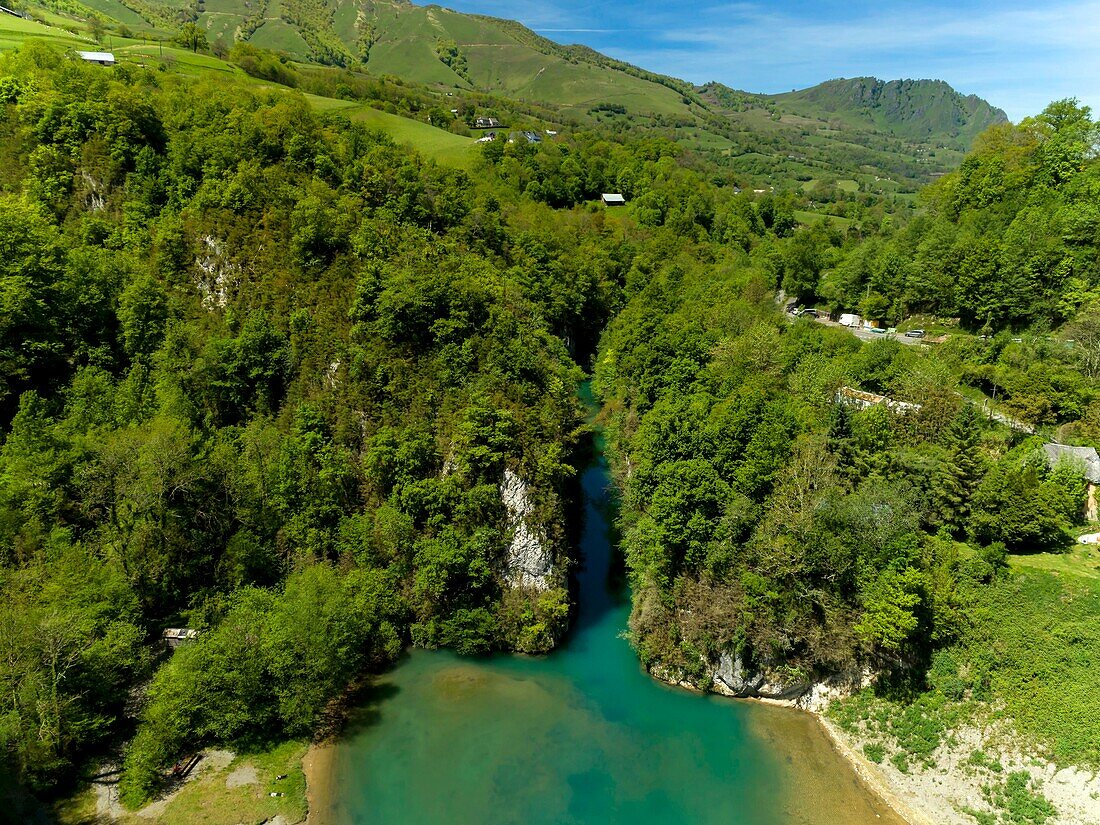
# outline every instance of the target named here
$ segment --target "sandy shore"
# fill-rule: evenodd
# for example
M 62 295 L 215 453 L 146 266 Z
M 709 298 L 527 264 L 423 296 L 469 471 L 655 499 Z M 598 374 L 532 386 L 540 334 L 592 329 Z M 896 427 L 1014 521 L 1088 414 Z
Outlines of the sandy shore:
M 336 746 L 334 742 L 328 741 L 311 745 L 303 759 L 302 766 L 306 778 L 307 788 L 308 813 L 306 821 L 307 825 L 322 825 L 326 822 L 333 803 L 334 781 L 333 769 L 335 762 Z
M 938 825 L 923 812 L 915 809 L 901 798 L 881 771 L 860 752 L 853 745 L 835 725 L 819 713 L 812 713 L 830 740 L 835 751 L 847 761 L 863 784 L 873 792 L 894 812 L 909 825 Z
M 991 814 L 1001 814 L 992 809 L 984 788 L 1003 784 L 1010 772 L 1025 772 L 1029 777 L 1033 788 L 1052 804 L 1056 812 L 1048 821 L 1047 825 L 1100 825 L 1100 773 L 1071 767 L 1060 768 L 1030 749 L 1021 749 L 1015 736 L 1000 725 L 982 726 L 972 723 L 956 728 L 934 753 L 935 764 L 929 767 L 913 765 L 904 773 L 887 760 L 877 765 L 870 762 L 861 752 L 862 740 L 839 729 L 828 720 L 819 716 L 821 723 L 832 739 L 838 751 L 846 756 L 868 785 L 875 788 L 911 825 L 973 825 L 975 818 L 963 811 L 969 809 Z M 985 761 L 996 761 L 996 770 L 975 763 L 972 757 L 977 752 L 985 754 Z

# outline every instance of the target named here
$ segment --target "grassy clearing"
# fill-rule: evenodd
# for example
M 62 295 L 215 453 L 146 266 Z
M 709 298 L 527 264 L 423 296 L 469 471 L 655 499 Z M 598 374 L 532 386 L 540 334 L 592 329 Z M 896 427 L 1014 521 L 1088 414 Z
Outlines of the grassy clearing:
M 1100 577 L 1072 575 L 1022 567 L 1016 559 L 1013 575 L 993 588 L 979 603 L 985 620 L 969 644 L 968 657 L 977 667 L 988 665 L 991 696 L 1004 704 L 1006 712 L 1023 734 L 1043 745 L 1057 763 L 1100 766 L 1100 693 L 1097 689 L 1097 676 L 1100 659 Z M 1084 561 L 1081 569 L 1092 563 Z
M 281 20 L 268 20 L 249 38 L 249 42 L 256 46 L 278 52 L 284 52 L 296 58 L 305 59 L 309 57 L 311 52 L 309 46 L 296 29 L 289 24 Z
M 147 27 L 151 24 L 138 13 L 118 0 L 82 0 L 83 4 L 99 13 L 105 18 L 117 21 L 132 27 Z
M 325 97 L 306 93 L 304 95 L 314 109 L 320 112 L 330 112 L 356 108 L 360 106 L 359 102 Z
M 75 34 L 63 28 L 46 25 L 33 20 L 28 20 L 0 13 L 0 49 L 13 49 L 18 47 L 29 38 L 41 39 L 67 48 L 91 50 L 97 47 L 90 39 Z
M 860 731 L 886 755 L 899 754 L 927 765 L 939 743 L 959 724 L 984 718 L 1006 720 L 1027 742 L 1060 766 L 1100 767 L 1100 694 L 1097 690 L 1097 668 L 1100 661 L 1100 579 L 1096 548 L 1082 548 L 1064 556 L 1045 554 L 1012 557 L 1008 573 L 976 593 L 967 612 L 973 624 L 958 644 L 937 654 L 928 675 L 928 688 L 911 699 L 891 699 L 868 691 L 835 705 L 832 714 L 839 725 L 849 731 Z
M 795 219 L 800 223 L 804 225 L 811 225 L 820 223 L 827 219 L 836 227 L 843 231 L 845 231 L 855 222 L 851 219 L 828 215 L 821 212 L 815 212 L 795 210 L 794 215 Z
M 1082 577 L 1087 579 L 1100 580 L 1100 549 L 1095 545 L 1076 545 L 1067 553 L 1045 553 L 1010 555 L 1009 560 L 1011 565 L 1020 572 L 1033 571 L 1042 571 L 1057 575 Z
M 240 822 L 264 822 L 281 813 L 289 822 L 301 822 L 307 811 L 305 778 L 300 765 L 307 747 L 303 743 L 289 742 L 268 752 L 239 757 L 225 771 L 217 772 L 188 784 L 171 802 L 157 821 L 163 825 L 192 825 L 197 822 L 209 825 L 233 825 Z M 250 766 L 256 768 L 258 783 L 229 788 L 225 779 L 236 770 Z M 278 775 L 288 774 L 285 780 L 275 780 Z M 270 797 L 272 792 L 285 794 L 281 797 Z
M 239 755 L 226 768 L 204 772 L 169 799 L 155 815 L 126 812 L 117 821 L 122 825 L 142 825 L 153 822 L 163 825 L 230 825 L 265 822 L 280 814 L 289 822 L 301 822 L 307 813 L 306 782 L 301 763 L 308 746 L 304 742 L 290 741 L 263 751 Z M 59 825 L 88 825 L 97 821 L 95 790 L 90 785 L 79 793 L 54 806 L 53 814 Z M 241 769 L 255 772 L 256 782 L 229 787 L 226 779 Z M 271 793 L 283 794 L 272 798 Z
M 181 74 L 196 77 L 206 75 L 225 77 L 230 76 L 246 81 L 248 77 L 244 72 L 232 65 L 211 56 L 195 53 L 188 50 L 156 44 L 146 44 L 136 41 L 115 50 L 116 56 L 121 60 L 154 66 L 159 63 L 165 63 L 166 67 Z
M 411 119 L 398 116 L 366 106 L 342 108 L 339 112 L 353 120 L 363 122 L 390 135 L 399 143 L 412 145 L 416 150 L 442 164 L 467 169 L 472 167 L 476 158 L 473 139 L 454 134 Z

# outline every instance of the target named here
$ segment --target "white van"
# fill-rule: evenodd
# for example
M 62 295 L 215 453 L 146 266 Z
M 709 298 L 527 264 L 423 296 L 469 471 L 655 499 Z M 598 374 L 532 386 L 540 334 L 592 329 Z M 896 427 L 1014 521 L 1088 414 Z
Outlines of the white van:
M 841 314 L 839 321 L 840 325 L 848 327 L 858 327 L 862 324 L 860 317 L 857 315 L 849 313 Z

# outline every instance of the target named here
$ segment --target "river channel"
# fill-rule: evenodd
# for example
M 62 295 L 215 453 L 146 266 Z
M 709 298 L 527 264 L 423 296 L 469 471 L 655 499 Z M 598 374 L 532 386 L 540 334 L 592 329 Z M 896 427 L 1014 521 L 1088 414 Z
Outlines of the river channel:
M 688 692 L 662 684 L 645 674 L 624 635 L 629 611 L 629 594 L 612 573 L 614 552 L 609 533 L 610 477 L 598 435 L 595 456 L 582 478 L 585 508 L 575 625 L 558 651 L 546 657 L 499 656 L 469 660 L 444 651 L 414 650 L 370 692 L 369 702 L 333 755 L 328 784 L 332 795 L 315 814 L 323 825 L 454 823 L 730 823 L 736 825 L 898 825 L 902 821 L 863 787 L 812 716 L 796 711 Z

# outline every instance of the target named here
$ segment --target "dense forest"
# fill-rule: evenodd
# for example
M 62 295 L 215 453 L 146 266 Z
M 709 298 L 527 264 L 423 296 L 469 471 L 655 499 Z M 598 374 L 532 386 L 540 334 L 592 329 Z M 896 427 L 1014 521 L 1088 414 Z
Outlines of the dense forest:
M 164 765 L 201 743 L 310 731 L 327 701 L 359 673 L 388 665 L 407 641 L 474 652 L 492 649 L 546 650 L 564 630 L 568 615 L 563 509 L 579 417 L 573 388 L 579 376 L 558 327 L 585 283 L 544 278 L 545 297 L 520 282 L 527 248 L 506 238 L 496 206 L 461 173 L 433 166 L 362 127 L 319 120 L 300 96 L 213 86 L 196 88 L 125 68 L 106 73 L 30 45 L 0 65 L 0 156 L 6 174 L 0 214 L 4 294 L 1 476 L 3 669 L 5 754 L 31 788 L 48 788 L 90 752 L 117 737 L 134 689 L 152 680 L 123 783 L 131 800 L 144 799 Z M 506 469 L 520 477 L 557 563 L 544 588 L 510 586 L 505 551 L 509 538 L 500 486 Z M 203 639 L 158 668 L 155 643 L 166 625 L 199 628 Z
M 167 765 L 202 746 L 308 735 L 351 682 L 391 665 L 405 645 L 544 653 L 569 625 L 569 514 L 586 441 L 576 384 L 593 369 L 622 498 L 622 543 L 634 593 L 631 638 L 647 668 L 706 686 L 724 653 L 791 682 L 865 666 L 947 676 L 941 653 L 967 635 L 972 601 L 1004 573 L 1006 553 L 1061 548 L 1085 515 L 1080 466 L 1044 461 L 1040 438 L 989 420 L 973 402 L 990 395 L 1012 419 L 1083 445 L 1100 439 L 1098 392 L 1096 130 L 1087 110 L 1065 100 L 1017 126 L 994 126 L 960 168 L 925 190 L 919 216 L 897 225 L 880 203 L 864 205 L 859 226 L 799 225 L 791 196 L 741 192 L 727 174 L 666 139 L 583 129 L 550 141 L 488 142 L 469 173 L 439 165 L 338 113 L 319 114 L 294 90 L 185 79 L 125 64 L 106 71 L 31 42 L 0 60 L 0 430 L 0 756 L 29 790 L 55 793 L 107 752 L 124 753 L 123 801 L 135 807 L 155 795 Z M 917 349 L 787 317 L 774 295 L 777 291 L 898 323 L 916 311 L 957 319 L 958 334 L 935 349 Z M 515 571 L 512 549 L 518 532 L 535 534 L 551 564 L 537 582 Z M 837 402 L 850 387 L 906 402 L 860 409 Z M 166 627 L 197 628 L 199 639 L 169 655 L 159 641 Z M 630 207 L 612 213 L 592 201 L 611 187 L 628 195 Z M 522 532 L 504 494 L 518 483 L 527 522 Z M 952 674 L 973 689 L 997 663 Z

